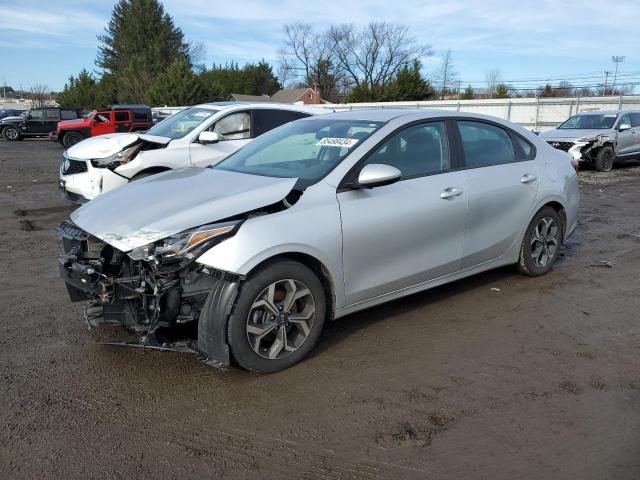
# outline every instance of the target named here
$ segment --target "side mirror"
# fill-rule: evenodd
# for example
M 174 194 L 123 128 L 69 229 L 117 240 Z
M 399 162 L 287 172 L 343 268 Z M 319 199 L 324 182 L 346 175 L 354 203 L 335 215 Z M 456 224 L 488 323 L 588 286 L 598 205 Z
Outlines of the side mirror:
M 353 188 L 370 188 L 388 185 L 394 183 L 400 179 L 402 175 L 401 171 L 395 167 L 383 164 L 369 164 L 362 168 L 358 176 L 357 183 L 350 186 Z
M 631 128 L 631 125 L 627 123 L 622 123 L 624 124 L 619 125 L 618 130 L 622 132 L 623 131 L 627 130 Z
M 217 133 L 208 131 L 204 131 L 199 134 L 198 138 L 198 142 L 202 144 L 209 144 L 216 143 L 219 141 L 219 137 Z

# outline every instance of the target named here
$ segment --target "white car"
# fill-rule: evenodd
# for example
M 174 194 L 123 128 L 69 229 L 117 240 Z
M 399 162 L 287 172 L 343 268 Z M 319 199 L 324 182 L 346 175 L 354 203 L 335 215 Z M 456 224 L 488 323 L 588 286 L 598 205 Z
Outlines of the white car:
M 198 105 L 183 110 L 157 124 L 145 133 L 118 133 L 102 135 L 81 141 L 64 152 L 59 172 L 59 185 L 65 199 L 72 203 L 82 204 L 131 181 L 164 171 L 191 166 L 205 167 L 217 163 L 258 136 L 276 127 L 298 119 L 331 111 L 319 108 L 283 104 L 222 102 Z

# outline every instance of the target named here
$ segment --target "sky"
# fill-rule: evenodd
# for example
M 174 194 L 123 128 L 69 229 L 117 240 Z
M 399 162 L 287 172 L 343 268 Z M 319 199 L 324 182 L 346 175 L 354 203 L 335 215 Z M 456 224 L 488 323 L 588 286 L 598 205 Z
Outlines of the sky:
M 163 0 L 165 8 L 190 41 L 203 42 L 206 52 L 202 62 L 206 65 L 236 61 L 241 64 L 265 59 L 277 66 L 279 48 L 283 42 L 283 24 L 299 21 L 310 22 L 321 32 L 333 24 L 351 22 L 362 26 L 373 20 L 406 24 L 419 43 L 431 47 L 433 55 L 422 59 L 426 75 L 436 70 L 444 54 L 450 47 L 463 89 L 468 83 L 481 89 L 488 69 L 499 69 L 502 79 L 520 88 L 531 88 L 564 78 L 579 86 L 602 82 L 605 70 L 614 71 L 611 55 L 626 56 L 618 71 L 618 82 L 637 82 L 636 92 L 640 92 L 640 38 L 637 33 L 640 16 L 640 2 L 636 0 L 619 0 L 613 3 L 593 0 L 422 0 L 363 0 L 283 1 Z M 26 89 L 35 84 L 46 84 L 52 90 L 61 90 L 70 75 L 75 75 L 83 68 L 94 70 L 98 42 L 96 37 L 108 22 L 114 0 L 0 0 L 0 83 Z

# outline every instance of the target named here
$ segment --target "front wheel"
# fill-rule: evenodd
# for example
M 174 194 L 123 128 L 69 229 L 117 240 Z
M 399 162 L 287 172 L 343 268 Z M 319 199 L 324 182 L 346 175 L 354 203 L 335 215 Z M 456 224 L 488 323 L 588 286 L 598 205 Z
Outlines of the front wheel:
M 607 145 L 599 150 L 596 156 L 595 162 L 595 166 L 598 171 L 605 172 L 611 171 L 614 163 L 614 152 L 612 148 Z
M 287 260 L 271 264 L 250 276 L 242 286 L 228 324 L 228 339 L 234 359 L 243 368 L 260 373 L 271 373 L 288 368 L 299 362 L 308 355 L 316 343 L 322 330 L 326 314 L 325 292 L 321 283 L 316 274 L 306 266 L 297 262 Z
M 64 134 L 63 140 L 63 144 L 67 149 L 83 140 L 84 138 L 80 133 L 76 132 L 71 132 Z
M 4 137 L 7 141 L 13 141 L 20 140 L 21 137 L 19 132 L 16 127 L 11 126 L 9 126 L 4 129 L 2 133 Z
M 562 221 L 560 216 L 552 207 L 543 207 L 534 217 L 526 230 L 521 247 L 518 265 L 518 269 L 520 273 L 530 276 L 539 276 L 545 274 L 550 271 L 554 263 L 558 257 L 562 240 Z

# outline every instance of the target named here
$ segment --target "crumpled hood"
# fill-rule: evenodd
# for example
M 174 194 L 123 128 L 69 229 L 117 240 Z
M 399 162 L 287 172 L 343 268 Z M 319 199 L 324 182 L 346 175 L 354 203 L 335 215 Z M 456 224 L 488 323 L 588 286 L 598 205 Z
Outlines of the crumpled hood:
M 275 203 L 285 198 L 298 179 L 268 177 L 244 174 L 208 168 L 189 167 L 154 175 L 128 184 L 99 196 L 72 213 L 71 219 L 79 227 L 118 249 L 126 252 L 190 228 L 217 221 Z
M 547 141 L 558 140 L 567 141 L 585 138 L 591 139 L 603 134 L 608 134 L 610 130 L 602 129 L 554 129 L 542 133 L 540 137 Z
M 88 138 L 70 147 L 66 152 L 68 157 L 81 160 L 86 160 L 104 158 L 114 155 L 138 140 L 138 135 L 131 133 L 112 133 Z

